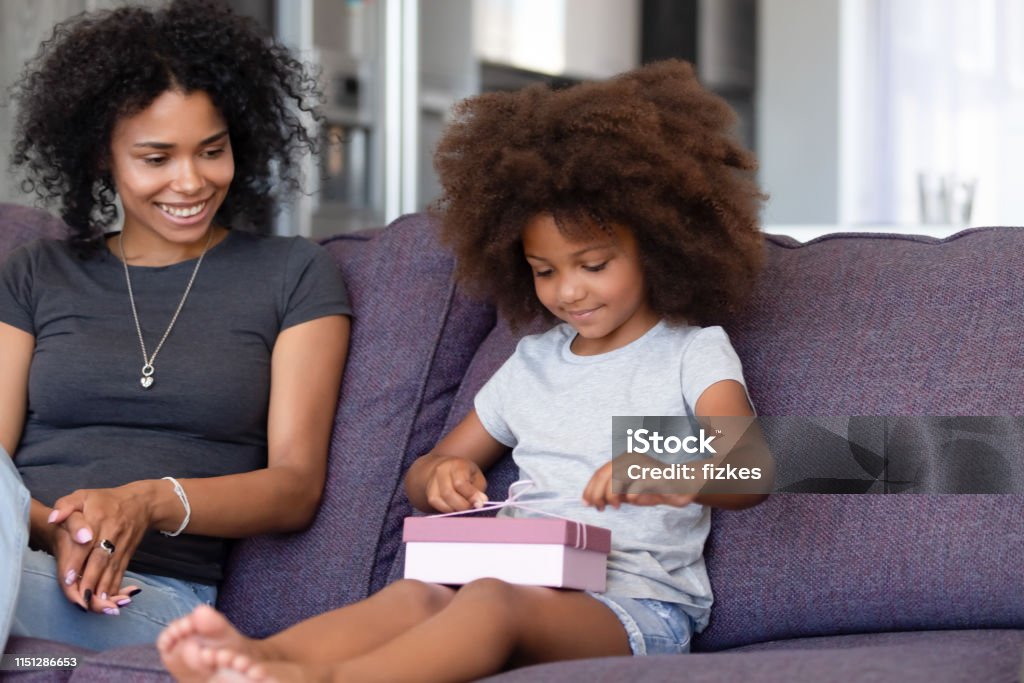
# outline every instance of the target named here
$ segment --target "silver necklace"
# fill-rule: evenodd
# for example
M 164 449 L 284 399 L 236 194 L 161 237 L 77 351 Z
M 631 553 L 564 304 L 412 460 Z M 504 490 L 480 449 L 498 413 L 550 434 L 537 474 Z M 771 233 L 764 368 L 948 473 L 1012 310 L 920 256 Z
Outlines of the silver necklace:
M 144 340 L 134 297 L 127 261 L 123 247 L 123 230 L 118 236 L 118 240 L 132 312 L 144 362 L 141 372 L 140 382 L 142 387 L 146 389 L 150 388 L 154 382 L 154 364 L 158 354 L 172 330 L 189 294 L 213 235 L 212 225 L 209 230 L 208 238 L 193 270 L 181 299 L 167 328 L 151 356 L 148 355 Z

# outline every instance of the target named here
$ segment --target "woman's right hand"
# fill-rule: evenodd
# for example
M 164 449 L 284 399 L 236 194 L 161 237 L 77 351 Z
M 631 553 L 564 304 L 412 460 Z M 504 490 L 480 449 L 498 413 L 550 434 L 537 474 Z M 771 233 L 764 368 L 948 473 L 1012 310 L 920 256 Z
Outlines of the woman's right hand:
M 48 523 L 44 537 L 48 542 L 48 550 L 55 557 L 57 581 L 66 598 L 84 611 L 91 611 L 99 613 L 116 608 L 119 602 L 123 602 L 136 587 L 128 586 L 121 590 L 122 595 L 110 596 L 105 599 L 90 594 L 86 596 L 81 589 L 80 582 L 90 554 L 95 551 L 94 534 L 81 512 L 73 512 L 61 523 Z
M 468 510 L 473 507 L 478 507 L 487 502 L 486 488 L 487 482 L 479 466 L 469 459 L 455 456 L 442 457 L 434 466 L 426 486 L 427 501 L 437 511 L 443 513 Z

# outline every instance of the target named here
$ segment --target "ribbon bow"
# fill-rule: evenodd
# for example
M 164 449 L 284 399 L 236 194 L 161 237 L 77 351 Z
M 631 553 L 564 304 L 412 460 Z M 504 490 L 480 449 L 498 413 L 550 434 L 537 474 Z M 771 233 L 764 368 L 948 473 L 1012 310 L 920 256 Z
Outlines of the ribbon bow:
M 524 503 L 519 500 L 534 484 L 530 479 L 515 482 L 509 486 L 507 498 L 503 501 L 493 501 L 479 502 L 472 509 L 447 513 L 441 513 L 427 516 L 435 518 L 453 517 L 509 508 L 514 508 L 541 515 L 571 522 L 575 528 L 576 536 L 573 547 L 577 549 L 585 549 L 587 544 L 587 528 L 586 524 L 565 516 L 543 510 Z M 551 498 L 534 501 L 534 503 L 572 503 L 579 504 L 579 500 L 572 498 Z

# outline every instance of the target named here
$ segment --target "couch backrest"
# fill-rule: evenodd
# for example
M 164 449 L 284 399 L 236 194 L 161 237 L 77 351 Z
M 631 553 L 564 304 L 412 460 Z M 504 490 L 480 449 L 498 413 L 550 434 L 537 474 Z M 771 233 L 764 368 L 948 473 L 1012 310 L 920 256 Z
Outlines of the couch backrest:
M 955 416 L 1024 414 L 1024 229 L 979 229 L 944 240 L 898 236 L 836 235 L 802 245 L 780 237 L 766 241 L 766 269 L 749 307 L 726 326 L 741 357 L 752 395 L 762 415 L 836 416 L 879 415 Z M 311 529 L 300 534 L 239 542 L 221 604 L 242 629 L 259 636 L 365 595 L 401 573 L 397 555 L 401 519 L 410 511 L 400 487 L 405 468 L 466 413 L 476 391 L 510 353 L 520 335 L 494 322 L 492 309 L 462 297 L 451 283 L 452 262 L 423 216 L 408 216 L 378 234 L 333 238 L 326 245 L 341 266 L 356 312 L 349 358 L 332 441 L 328 480 L 323 505 Z M 716 513 L 706 556 L 716 596 L 710 627 L 694 642 L 697 649 L 716 649 L 778 638 L 902 629 L 1018 627 L 1024 622 L 1024 592 L 1019 590 L 1019 568 L 1024 562 L 1024 497 L 1017 495 L 835 495 L 779 494 L 752 510 Z M 59 223 L 20 207 L 0 206 L 0 254 L 35 231 L 59 230 Z M 508 458 L 488 474 L 491 497 L 502 497 L 516 472 Z M 1024 444 L 1022 421 L 1009 421 L 1009 438 Z M 777 458 L 814 457 L 815 453 L 776 453 Z M 927 436 L 928 420 L 913 423 Z
M 432 225 L 424 215 L 411 215 L 399 219 L 385 230 L 371 235 L 338 236 L 324 243 L 341 268 L 354 310 L 351 342 L 332 439 L 326 488 L 318 515 L 310 529 L 299 534 L 251 538 L 238 542 L 219 603 L 236 624 L 251 634 L 264 635 L 281 629 L 297 621 L 362 598 L 385 583 L 400 542 L 401 520 L 411 512 L 402 488 L 402 476 L 414 458 L 429 450 L 439 437 L 453 397 L 477 346 L 494 324 L 493 309 L 457 294 L 452 279 L 453 260 L 437 243 Z
M 889 445 L 897 456 L 912 449 L 951 426 L 946 416 L 1024 416 L 1024 229 L 975 229 L 944 240 L 917 237 L 856 235 L 832 236 L 801 245 L 785 239 L 768 240 L 766 269 L 751 305 L 728 327 L 759 410 L 765 415 L 844 416 L 937 416 L 925 419 L 891 421 L 911 428 Z M 1024 597 L 1014 568 L 1024 563 L 1024 495 L 815 495 L 780 494 L 750 511 L 716 512 L 706 556 L 716 597 L 710 626 L 695 642 L 697 649 L 714 649 L 773 639 L 855 632 L 951 628 L 1018 627 L 1024 622 Z M 1020 469 L 1024 419 L 995 421 L 953 420 L 964 432 L 959 458 L 986 456 L 986 439 L 1010 440 Z M 942 453 L 932 448 L 922 466 L 936 469 Z M 794 451 L 775 451 L 776 459 L 816 456 Z M 981 434 L 995 424 L 1003 434 Z

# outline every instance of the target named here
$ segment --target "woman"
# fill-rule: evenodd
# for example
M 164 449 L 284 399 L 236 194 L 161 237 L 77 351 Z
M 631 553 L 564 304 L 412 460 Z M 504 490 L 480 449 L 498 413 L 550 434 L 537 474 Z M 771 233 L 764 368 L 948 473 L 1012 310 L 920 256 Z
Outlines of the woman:
M 16 86 L 19 111 L 13 162 L 27 173 L 26 185 L 46 200 L 57 199 L 72 234 L 67 241 L 39 240 L 11 254 L 0 274 L 0 445 L 11 455 L 32 498 L 29 515 L 30 551 L 26 549 L 10 634 L 68 642 L 94 649 L 153 641 L 165 623 L 216 597 L 229 539 L 304 528 L 315 514 L 324 482 L 329 437 L 348 340 L 350 311 L 340 275 L 327 253 L 306 240 L 256 236 L 235 228 L 267 225 L 277 201 L 273 189 L 297 190 L 297 156 L 317 146 L 302 117 L 316 118 L 317 81 L 282 47 L 262 37 L 254 23 L 206 1 L 177 0 L 161 10 L 130 8 L 79 16 L 59 25 Z M 108 232 L 120 214 L 115 198 L 123 209 L 123 228 Z M 0 470 L 12 489 L 10 467 Z

